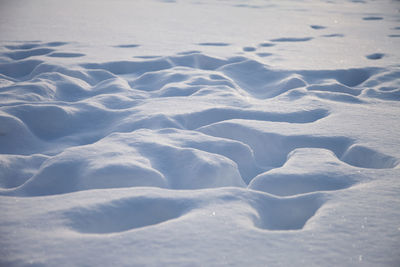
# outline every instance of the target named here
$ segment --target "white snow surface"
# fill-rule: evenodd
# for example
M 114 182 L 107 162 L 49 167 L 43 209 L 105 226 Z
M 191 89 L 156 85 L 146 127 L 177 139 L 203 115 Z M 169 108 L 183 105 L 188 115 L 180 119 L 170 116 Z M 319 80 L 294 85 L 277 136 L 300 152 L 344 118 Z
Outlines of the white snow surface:
M 1 0 L 0 5 L 0 266 L 373 266 L 400 266 L 400 229 L 400 2 L 388 0 L 273 1 L 265 0 L 136 0 L 100 1 Z

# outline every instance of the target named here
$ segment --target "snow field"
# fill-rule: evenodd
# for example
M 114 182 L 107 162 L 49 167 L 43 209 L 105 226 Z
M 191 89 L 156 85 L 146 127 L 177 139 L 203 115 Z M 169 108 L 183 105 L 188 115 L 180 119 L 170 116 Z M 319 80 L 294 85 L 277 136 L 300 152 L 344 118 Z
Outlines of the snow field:
M 256 61 L 242 57 L 223 59 L 211 57 L 198 52 L 157 59 L 101 63 L 84 63 L 77 67 L 69 68 L 31 59 L 46 48 L 34 48 L 28 44 L 19 47 L 24 53 L 7 54 L 10 58 L 19 60 L 1 64 L 2 76 L 14 83 L 1 89 L 4 101 L 2 109 L 2 160 L 9 162 L 8 172 L 22 160 L 28 164 L 13 175 L 4 177 L 2 194 L 23 196 L 50 195 L 92 189 L 123 187 L 150 186 L 173 189 L 197 189 L 229 186 L 250 188 L 281 196 L 346 188 L 359 181 L 348 178 L 356 168 L 394 168 L 398 162 L 396 158 L 359 144 L 356 138 L 323 134 L 294 132 L 290 128 L 306 129 L 330 116 L 332 108 L 323 107 L 293 108 L 292 104 L 311 97 L 332 102 L 356 104 L 372 102 L 375 96 L 364 92 L 363 84 L 373 85 L 379 79 L 390 83 L 397 75 L 381 69 L 373 68 L 327 71 L 278 71 Z M 319 164 L 304 165 L 308 158 L 322 160 Z M 299 160 L 304 167 L 296 169 L 292 164 Z M 268 121 L 272 127 L 257 128 Z M 332 174 L 325 170 L 333 165 Z M 263 101 L 269 109 L 264 108 L 259 101 Z M 284 133 L 285 127 L 291 134 Z
M 120 39 L 102 52 L 82 42 L 58 41 L 1 41 L 0 54 L 0 215 L 0 265 L 194 265 L 312 265 L 396 265 L 399 259 L 396 253 L 400 238 L 399 213 L 395 208 L 399 203 L 398 192 L 400 126 L 398 122 L 400 91 L 400 74 L 396 52 L 387 48 L 395 47 L 397 27 L 382 31 L 386 38 L 379 39 L 382 49 L 367 45 L 344 51 L 343 44 L 348 41 L 355 47 L 365 30 L 349 31 L 352 20 L 376 32 L 383 23 L 394 24 L 392 16 L 369 12 L 351 13 L 338 9 L 337 3 L 324 3 L 316 9 L 318 19 L 327 4 L 334 6 L 332 13 L 352 17 L 342 25 L 327 19 L 324 23 L 311 18 L 305 22 L 307 30 L 293 34 L 287 22 L 280 32 L 273 28 L 263 39 L 242 37 L 247 44 L 232 37 L 204 39 L 204 32 L 199 30 L 199 38 L 192 36 L 176 49 L 158 47 L 172 41 L 138 43 Z M 306 18 L 308 13 L 296 4 L 285 1 L 280 4 L 260 1 L 212 3 L 206 0 L 203 5 L 234 10 L 240 14 L 258 14 L 273 7 L 294 14 L 292 24 Z M 323 43 L 348 55 L 359 56 L 355 64 L 341 64 L 334 51 L 323 59 L 317 57 Z M 144 10 L 151 6 L 176 5 L 183 9 L 176 16 L 182 16 L 188 5 L 177 1 L 159 1 L 141 6 Z M 346 1 L 347 5 L 364 5 L 367 1 Z M 304 59 L 311 61 L 302 68 L 298 68 Z M 177 33 L 190 31 L 177 27 Z M 138 35 L 150 39 L 141 31 Z

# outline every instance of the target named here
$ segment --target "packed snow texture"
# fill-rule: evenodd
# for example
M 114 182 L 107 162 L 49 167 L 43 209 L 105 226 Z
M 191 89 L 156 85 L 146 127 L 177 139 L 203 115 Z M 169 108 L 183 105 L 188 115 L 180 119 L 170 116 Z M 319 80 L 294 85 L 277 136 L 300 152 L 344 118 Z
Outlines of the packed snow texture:
M 88 1 L 78 2 L 35 0 L 18 3 L 3 0 L 0 22 L 0 265 L 92 266 L 177 265 L 287 266 L 372 265 L 395 266 L 399 264 L 400 230 L 400 142 L 400 72 L 399 63 L 400 4 L 394 1 L 217 1 Z M 119 23 L 93 22 L 87 35 L 78 25 L 108 11 Z M 53 28 L 38 31 L 43 24 L 49 23 L 53 21 Z M 146 25 L 153 29 L 160 27 L 158 35 L 146 29 Z M 106 31 L 112 32 L 111 36 L 98 36 Z M 30 24 L 24 26 L 13 15 Z M 134 15 L 126 14 L 128 6 Z

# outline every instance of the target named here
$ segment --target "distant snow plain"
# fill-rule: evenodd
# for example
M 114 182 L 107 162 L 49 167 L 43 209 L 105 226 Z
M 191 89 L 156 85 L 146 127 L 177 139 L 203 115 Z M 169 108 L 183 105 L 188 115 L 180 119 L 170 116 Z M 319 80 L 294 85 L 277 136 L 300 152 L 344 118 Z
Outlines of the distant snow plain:
M 400 168 L 400 105 L 400 3 L 396 1 L 342 0 L 322 1 L 271 1 L 265 0 L 233 1 L 143 1 L 93 1 L 5 0 L 0 5 L 0 266 L 300 266 L 398 266 L 400 262 Z

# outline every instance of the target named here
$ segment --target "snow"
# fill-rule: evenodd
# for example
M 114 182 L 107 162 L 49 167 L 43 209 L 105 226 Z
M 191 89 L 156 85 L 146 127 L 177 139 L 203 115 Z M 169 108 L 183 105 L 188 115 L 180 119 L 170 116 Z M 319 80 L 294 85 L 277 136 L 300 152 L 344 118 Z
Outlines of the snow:
M 400 7 L 397 1 L 299 1 L 235 0 L 143 1 L 96 1 L 4 0 L 0 5 L 0 266 L 36 266 L 193 266 L 299 266 L 396 266 L 400 264 L 400 210 L 400 124 L 399 13 Z

